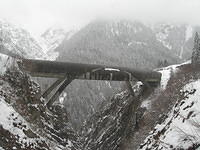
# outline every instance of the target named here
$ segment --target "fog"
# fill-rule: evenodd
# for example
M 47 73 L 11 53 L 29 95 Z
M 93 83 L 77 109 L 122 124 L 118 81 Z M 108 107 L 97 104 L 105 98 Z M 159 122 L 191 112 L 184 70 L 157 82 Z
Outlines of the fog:
M 0 19 L 4 19 L 12 23 L 16 24 L 29 30 L 32 34 L 39 35 L 43 32 L 50 27 L 61 27 L 69 31 L 72 28 L 77 28 L 83 26 L 93 20 L 97 18 L 122 18 L 134 20 L 138 20 L 149 23 L 163 22 L 184 23 L 195 25 L 200 25 L 200 20 L 198 16 L 200 13 L 200 0 L 0 0 Z

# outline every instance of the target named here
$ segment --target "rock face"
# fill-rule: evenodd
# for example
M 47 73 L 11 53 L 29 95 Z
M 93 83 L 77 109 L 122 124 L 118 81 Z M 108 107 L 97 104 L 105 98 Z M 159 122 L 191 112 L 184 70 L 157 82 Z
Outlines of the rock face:
M 76 150 L 80 149 L 81 145 L 78 136 L 73 131 L 68 121 L 67 113 L 64 108 L 58 105 L 55 105 L 52 112 L 48 112 L 44 103 L 44 100 L 40 98 L 40 88 L 38 84 L 31 80 L 29 76 L 17 70 L 13 70 L 7 71 L 0 79 L 1 84 L 0 87 L 0 106 L 1 110 L 0 115 L 0 131 L 0 146 L 4 149 L 62 149 Z
M 93 150 L 107 150 L 111 149 L 114 150 L 123 149 L 122 143 L 133 133 L 132 131 L 136 130 L 136 111 L 140 104 L 141 96 L 144 94 L 145 88 L 141 86 L 143 85 L 137 84 L 133 87 L 137 96 L 133 96 L 127 91 L 125 91 L 121 93 L 116 95 L 111 99 L 111 103 L 104 107 L 102 110 L 95 114 L 90 118 L 89 119 L 84 126 L 82 131 L 84 144 L 84 149 Z
M 161 86 L 150 92 L 144 93 L 140 100 L 140 104 L 137 110 L 136 120 L 134 120 L 134 113 L 128 108 L 136 106 L 133 103 L 129 104 L 130 100 L 126 92 L 116 96 L 112 99 L 111 103 L 87 120 L 85 127 L 88 130 L 83 130 L 86 136 L 86 140 L 85 147 L 92 150 L 97 149 L 114 149 L 124 150 L 145 149 L 195 149 L 200 146 L 199 141 L 199 132 L 198 128 L 199 124 L 198 98 L 199 96 L 198 92 L 199 86 L 199 72 L 200 74 L 199 66 L 194 67 L 190 64 L 185 64 L 181 65 L 171 66 L 162 69 L 160 71 L 163 75 L 161 82 Z M 127 114 L 123 112 L 128 112 Z

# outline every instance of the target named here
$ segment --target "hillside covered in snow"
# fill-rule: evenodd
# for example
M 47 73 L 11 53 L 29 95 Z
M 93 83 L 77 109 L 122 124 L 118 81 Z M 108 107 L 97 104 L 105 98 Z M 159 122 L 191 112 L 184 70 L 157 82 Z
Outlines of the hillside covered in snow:
M 174 81 L 177 85 L 173 97 L 168 97 L 171 101 L 173 100 L 174 105 L 171 106 L 169 111 L 166 115 L 164 121 L 156 125 L 154 129 L 151 131 L 149 136 L 145 139 L 144 143 L 140 145 L 140 149 L 192 149 L 196 149 L 200 147 L 199 134 L 200 134 L 199 125 L 199 121 L 200 117 L 199 112 L 200 83 L 199 76 L 199 66 L 191 66 L 191 64 L 187 64 L 177 67 L 177 72 L 175 76 L 176 81 Z M 168 88 L 174 83 L 169 81 Z M 175 80 L 172 77 L 171 80 Z
M 125 86 L 120 87 L 118 83 L 92 81 L 92 84 L 85 81 L 76 81 L 71 84 L 60 97 L 60 101 L 64 101 L 64 105 L 58 101 L 53 105 L 53 109 L 49 110 L 45 105 L 47 100 L 41 97 L 42 90 L 41 88 L 45 82 L 42 78 L 41 85 L 36 83 L 35 79 L 19 69 L 17 63 L 18 59 L 13 59 L 0 53 L 0 149 L 7 150 L 13 149 L 26 150 L 88 150 L 129 150 L 140 149 L 144 150 L 155 149 L 198 149 L 200 146 L 199 114 L 200 80 L 199 76 L 200 74 L 199 65 L 192 65 L 189 61 L 182 64 L 159 68 L 154 70 L 162 73 L 161 83 L 156 87 L 149 87 L 139 82 L 133 82 L 132 86 L 135 92 L 135 96 L 131 95 Z M 109 64 L 110 62 L 118 65 L 127 64 L 133 68 L 138 66 L 138 62 L 130 63 L 135 55 L 144 59 L 145 67 L 156 68 L 157 61 L 147 64 L 154 58 L 153 54 L 151 59 L 142 55 L 147 51 L 156 48 L 155 53 L 157 57 L 162 55 L 162 59 L 170 57 L 171 62 L 175 62 L 176 57 L 180 61 L 189 56 L 189 46 L 184 47 L 182 53 L 179 45 L 174 42 L 172 33 L 176 30 L 178 34 L 180 30 L 173 26 L 161 26 L 154 28 L 138 23 L 116 22 L 107 23 L 97 22 L 90 24 L 80 31 L 67 33 L 62 30 L 49 30 L 42 35 L 43 40 L 47 43 L 45 46 L 36 40 L 34 40 L 30 34 L 22 29 L 17 28 L 4 22 L 1 26 L 2 41 L 8 50 L 24 57 L 31 58 L 47 59 L 51 58 L 59 60 L 82 61 L 99 63 L 102 61 Z M 185 36 L 183 41 L 179 41 L 178 43 L 190 42 L 192 29 L 184 27 L 183 30 Z M 117 53 L 120 54 L 116 60 L 109 55 Z M 128 57 L 123 62 L 120 56 Z M 58 57 L 54 57 L 54 52 L 58 53 Z M 175 52 L 175 56 L 169 57 Z M 111 51 L 106 51 L 108 47 Z M 98 61 L 97 56 L 101 56 Z M 65 41 L 61 42 L 64 37 Z M 178 47 L 176 51 L 172 51 Z
M 39 37 L 32 36 L 28 31 L 10 23 L 6 21 L 2 20 L 0 20 L 0 44 L 4 45 L 8 51 L 12 52 L 12 53 L 20 56 L 26 58 L 43 59 L 54 60 L 58 57 L 58 53 L 54 52 L 54 51 L 65 38 L 70 38 L 75 32 L 76 31 L 71 31 L 67 32 L 63 29 L 51 28 L 46 31 Z
M 8 70 L 0 76 L 0 124 L 0 147 L 3 149 L 35 150 L 36 149 L 41 150 L 45 150 L 49 149 L 54 150 L 60 150 L 64 149 L 71 150 L 78 150 L 81 144 L 79 141 L 78 137 L 68 122 L 68 118 L 66 110 L 60 105 L 54 106 L 53 111 L 49 112 L 46 108 L 44 99 L 40 98 L 41 92 L 39 85 L 32 80 L 31 80 L 29 76 L 16 68 L 14 70 L 13 68 Z
M 194 149 L 199 147 L 199 113 L 198 109 L 199 85 L 199 77 L 200 73 L 199 66 L 195 66 L 188 62 L 183 64 L 169 66 L 165 68 L 161 68 L 156 70 L 162 73 L 161 84 L 157 87 L 149 89 L 140 83 L 133 85 L 136 93 L 136 97 L 131 96 L 129 92 L 126 90 L 113 96 L 107 105 L 101 107 L 101 110 L 97 112 L 85 122 L 80 132 L 73 129 L 73 125 L 69 122 L 69 114 L 62 104 L 56 103 L 53 108 L 53 111 L 49 111 L 45 106 L 45 100 L 40 97 L 41 90 L 39 85 L 36 83 L 26 74 L 17 69 L 17 66 L 10 66 L 8 70 L 2 73 L 0 77 L 0 107 L 2 111 L 0 112 L 1 136 L 1 149 L 63 149 L 76 150 L 80 149 L 89 150 L 104 150 L 108 149 L 117 150 L 147 149 Z
M 0 32 L 1 44 L 3 44 L 7 49 L 8 50 L 20 56 L 26 57 L 29 58 L 46 58 L 47 56 L 38 43 L 33 37 L 30 33 L 23 29 L 14 25 L 3 20 L 0 20 Z
M 143 150 L 150 149 L 194 149 L 199 147 L 199 112 L 198 108 L 199 88 L 200 83 L 199 78 L 200 73 L 199 66 L 193 66 L 188 62 L 184 64 L 170 66 L 165 68 L 161 68 L 156 71 L 162 72 L 162 77 L 160 86 L 149 89 L 140 83 L 132 84 L 137 97 L 134 97 L 126 90 L 113 96 L 108 104 L 100 108 L 101 109 L 85 122 L 80 132 L 74 130 L 69 121 L 69 114 L 64 108 L 62 104 L 57 103 L 53 106 L 53 110 L 49 111 L 45 106 L 45 100 L 40 97 L 40 86 L 36 83 L 26 74 L 17 69 L 8 70 L 0 75 L 0 125 L 1 149 L 45 149 L 94 150 L 130 150 L 139 148 Z

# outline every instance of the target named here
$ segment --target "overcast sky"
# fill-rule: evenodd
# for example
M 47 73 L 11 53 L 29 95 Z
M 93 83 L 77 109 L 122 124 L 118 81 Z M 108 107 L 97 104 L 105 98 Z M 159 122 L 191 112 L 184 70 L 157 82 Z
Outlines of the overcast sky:
M 163 21 L 170 22 L 178 22 L 192 24 L 200 24 L 200 0 L 0 0 L 0 19 L 3 19 L 27 29 L 34 34 L 38 35 L 45 31 L 48 28 L 52 26 L 62 27 L 68 30 L 74 27 L 80 27 L 86 24 L 92 20 L 100 17 L 117 18 L 115 17 L 130 19 L 135 19 L 147 22 L 159 22 Z

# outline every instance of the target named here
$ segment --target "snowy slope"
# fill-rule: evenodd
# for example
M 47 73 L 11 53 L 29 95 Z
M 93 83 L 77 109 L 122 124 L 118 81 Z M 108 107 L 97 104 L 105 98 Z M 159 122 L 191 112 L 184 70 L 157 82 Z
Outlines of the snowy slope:
M 63 29 L 52 29 L 54 28 L 47 30 L 40 38 L 30 35 L 30 33 L 23 29 L 3 20 L 0 20 L 0 45 L 3 45 L 4 49 L 2 49 L 8 53 L 10 53 L 18 55 L 18 56 L 26 58 L 41 59 L 55 60 L 58 56 L 58 52 L 55 52 L 54 49 L 63 41 L 65 37 L 70 38 L 75 32 L 76 31 L 71 31 L 66 33 Z M 4 56 L 1 52 L 5 53 L 1 49 L 0 51 L 0 73 L 1 75 L 4 71 L 5 73 L 6 68 L 12 65 L 16 65 L 12 62 L 13 60 L 5 55 Z
M 78 150 L 80 146 L 79 142 L 78 137 L 71 127 L 68 123 L 68 117 L 65 109 L 55 105 L 55 111 L 50 113 L 45 109 L 45 100 L 40 98 L 41 92 L 40 88 L 35 82 L 31 80 L 29 76 L 19 70 L 17 65 L 16 60 L 3 54 L 0 54 L 0 125 L 0 149 L 8 149 L 33 150 L 37 149 L 48 150 L 48 149 L 55 150 L 60 150 L 64 149 L 69 150 Z M 26 31 L 9 23 L 4 21 L 0 21 L 0 31 L 1 43 L 5 48 L 4 50 L 26 58 L 41 59 L 51 59 L 46 52 L 37 40 L 36 40 Z
M 68 117 L 65 109 L 56 104 L 51 112 L 47 111 L 45 104 L 45 100 L 40 97 L 41 93 L 39 85 L 30 79 L 31 78 L 17 69 L 12 67 L 12 70 L 8 71 L 2 75 L 0 75 L 0 137 L 0 147 L 5 149 L 36 150 L 34 149 L 43 150 L 80 150 L 80 145 L 78 137 L 71 127 L 68 121 Z
M 38 37 L 38 40 L 41 46 L 44 50 L 46 54 L 47 54 L 49 58 L 47 59 L 54 60 L 59 56 L 59 52 L 56 52 L 55 49 L 62 43 L 64 39 L 67 40 L 69 40 L 76 32 L 77 31 L 73 30 L 68 31 L 68 32 L 61 28 L 52 28 L 54 27 L 50 28 L 43 33 L 39 39 Z
M 158 69 L 156 70 L 162 73 L 161 84 L 156 88 L 150 90 L 150 94 L 147 90 L 141 97 L 140 100 L 141 105 L 137 109 L 137 120 L 135 117 L 134 110 L 136 106 L 131 102 L 132 98 L 128 97 L 127 91 L 122 92 L 114 96 L 109 103 L 109 104 L 103 107 L 90 118 L 86 122 L 84 126 L 83 134 L 86 140 L 83 146 L 88 149 L 97 149 L 101 150 L 108 149 L 116 150 L 120 149 L 127 150 L 133 150 L 138 149 L 147 150 L 154 149 L 158 150 L 183 149 L 194 149 L 200 146 L 199 136 L 200 132 L 199 128 L 200 124 L 199 120 L 200 118 L 199 108 L 200 104 L 199 102 L 200 92 L 200 78 L 199 80 L 200 71 L 199 66 L 193 67 L 188 60 L 188 62 L 182 64 L 174 65 Z
M 182 99 L 177 101 L 176 105 L 173 108 L 169 114 L 167 119 L 161 124 L 156 126 L 154 130 L 150 133 L 150 135 L 141 146 L 141 149 L 160 149 L 174 149 L 172 148 L 181 149 L 195 149 L 200 146 L 200 121 L 199 123 L 200 117 L 200 113 L 199 109 L 200 103 L 199 99 L 200 95 L 200 80 L 196 80 L 198 81 L 192 81 L 184 86 L 181 91 L 180 91 L 183 97 Z
M 75 34 L 75 30 L 72 30 L 67 32 L 64 30 L 60 28 L 51 28 L 49 29 L 39 37 L 33 36 L 27 31 L 10 23 L 3 20 L 0 20 L 0 44 L 4 45 L 7 49 L 9 51 L 20 56 L 22 56 L 26 58 L 43 59 L 55 60 L 58 57 L 59 53 L 54 51 L 61 43 L 64 39 L 70 39 L 73 34 Z
M 169 51 L 173 51 L 176 56 L 184 60 L 185 58 L 188 59 L 188 55 L 191 55 L 191 51 L 193 44 L 192 38 L 195 32 L 198 31 L 198 28 L 194 26 L 183 24 L 178 24 L 162 23 L 159 23 L 152 25 L 151 28 L 156 36 L 157 40 L 163 44 Z
M 160 119 L 159 123 L 156 124 L 154 128 L 149 134 L 149 135 L 141 145 L 139 149 L 145 150 L 150 149 L 154 149 L 158 150 L 165 149 L 192 149 L 190 150 L 197 149 L 200 145 L 200 132 L 199 128 L 200 122 L 199 123 L 200 117 L 199 108 L 200 104 L 199 100 L 200 94 L 199 66 L 193 66 L 189 64 L 190 62 L 180 65 L 175 65 L 171 68 L 175 68 L 175 73 L 168 73 L 165 68 L 166 79 L 170 76 L 169 80 L 166 80 L 167 85 L 163 94 L 164 95 L 168 96 L 168 103 L 172 102 L 173 106 L 169 106 L 168 112 L 165 112 Z M 161 96 L 163 103 L 165 96 Z
M 9 132 L 12 135 L 16 137 L 17 137 L 15 142 L 18 143 L 21 147 L 22 148 L 29 147 L 33 149 L 36 148 L 38 148 L 41 143 L 42 146 L 42 144 L 47 147 L 44 143 L 45 143 L 45 139 L 36 134 L 34 135 L 34 133 L 32 134 L 36 137 L 28 137 L 26 134 L 30 128 L 29 124 L 25 120 L 22 116 L 13 109 L 13 107 L 8 105 L 9 104 L 5 102 L 4 98 L 0 96 L 0 117 L 1 135 L 2 133 L 2 129 Z M 17 146 L 13 145 L 13 149 Z M 4 138 L 7 138 L 5 134 Z M 2 142 L 4 141 L 1 138 Z M 1 146 L 5 147 L 2 145 L 1 145 Z
M 29 58 L 38 58 L 43 59 L 47 57 L 47 56 L 40 45 L 38 43 L 30 34 L 30 33 L 23 29 L 5 21 L 0 20 L 0 32 L 1 44 L 3 44 L 8 50 L 21 56 L 23 56 Z

